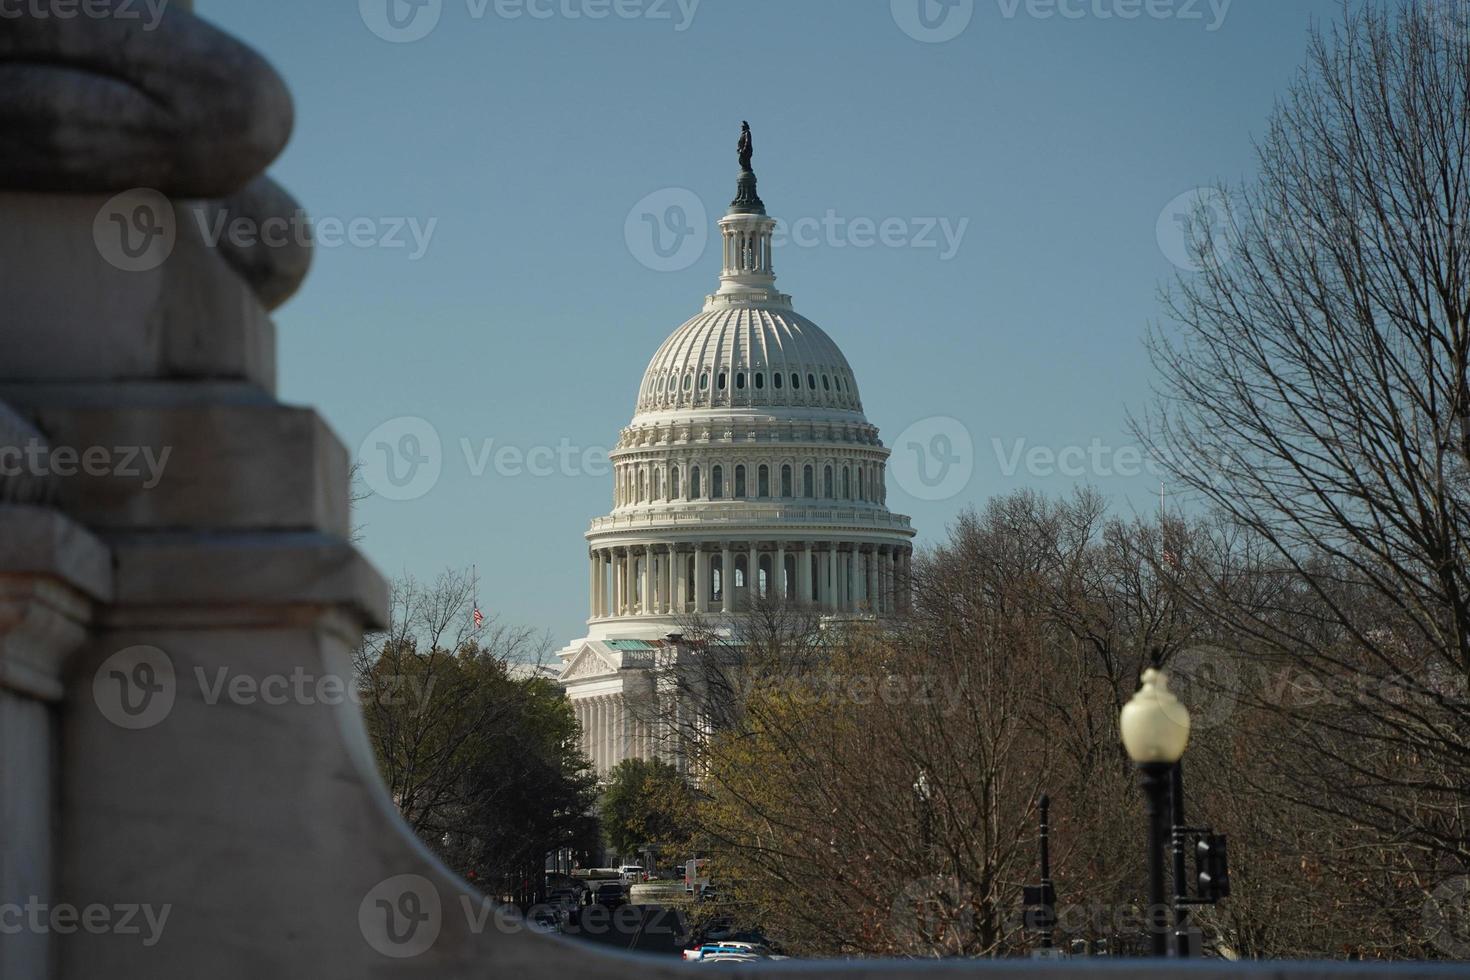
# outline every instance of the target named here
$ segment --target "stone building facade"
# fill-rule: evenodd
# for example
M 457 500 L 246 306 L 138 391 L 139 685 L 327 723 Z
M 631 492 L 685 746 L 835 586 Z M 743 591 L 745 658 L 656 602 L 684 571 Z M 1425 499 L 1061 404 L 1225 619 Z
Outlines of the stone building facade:
M 657 664 L 671 665 L 691 655 L 676 639 L 692 621 L 727 628 L 758 599 L 792 602 L 832 617 L 885 617 L 904 607 L 914 533 L 907 518 L 888 511 L 885 472 L 889 451 L 865 416 L 857 380 L 842 351 L 826 332 L 794 310 L 790 296 L 776 290 L 772 243 L 776 224 L 758 196 L 754 172 L 739 177 L 738 194 L 718 226 L 723 259 L 719 285 L 698 314 L 673 331 L 652 357 L 637 393 L 635 413 L 613 451 L 613 509 L 588 529 L 588 635 L 561 649 L 562 678 L 584 730 L 584 748 L 601 775 L 626 758 L 666 753 L 676 762 L 683 755 L 650 730 L 663 712 L 700 710 L 699 705 L 655 705 Z

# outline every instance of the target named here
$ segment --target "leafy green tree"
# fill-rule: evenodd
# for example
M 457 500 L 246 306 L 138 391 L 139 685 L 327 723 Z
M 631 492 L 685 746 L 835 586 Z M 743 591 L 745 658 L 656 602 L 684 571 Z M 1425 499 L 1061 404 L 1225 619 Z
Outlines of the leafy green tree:
M 454 869 L 492 891 L 521 892 L 523 881 L 538 886 L 545 855 L 560 848 L 589 849 L 596 841 L 595 780 L 577 747 L 576 721 L 561 689 L 535 665 L 544 648 L 534 634 L 488 621 L 478 629 L 472 624 L 473 585 L 463 573 L 447 573 L 429 588 L 409 579 L 395 584 L 390 629 L 369 639 L 358 653 L 358 679 L 366 724 L 380 769 L 396 805 L 413 830 Z
M 601 805 L 603 832 L 613 850 L 622 855 L 632 854 L 645 845 L 651 845 L 664 849 L 675 849 L 687 844 L 692 834 L 697 803 L 695 793 L 673 765 L 660 759 L 628 759 L 613 768 Z

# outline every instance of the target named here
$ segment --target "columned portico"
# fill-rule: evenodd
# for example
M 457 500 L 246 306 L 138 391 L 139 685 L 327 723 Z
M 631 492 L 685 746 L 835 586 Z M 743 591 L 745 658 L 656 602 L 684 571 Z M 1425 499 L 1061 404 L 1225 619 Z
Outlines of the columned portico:
M 728 614 L 734 611 L 733 566 L 733 552 L 729 542 L 722 543 L 721 550 L 720 585 L 721 611 Z

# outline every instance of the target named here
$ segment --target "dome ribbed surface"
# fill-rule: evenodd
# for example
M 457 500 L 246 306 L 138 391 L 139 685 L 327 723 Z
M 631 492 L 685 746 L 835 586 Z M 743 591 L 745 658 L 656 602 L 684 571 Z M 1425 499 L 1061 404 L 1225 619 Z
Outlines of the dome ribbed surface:
M 714 409 L 740 407 L 818 407 L 861 414 L 860 392 L 847 361 L 833 340 L 813 322 L 787 309 L 752 306 L 717 309 L 700 313 L 678 328 L 658 349 L 645 373 L 637 404 L 638 413 L 688 409 Z

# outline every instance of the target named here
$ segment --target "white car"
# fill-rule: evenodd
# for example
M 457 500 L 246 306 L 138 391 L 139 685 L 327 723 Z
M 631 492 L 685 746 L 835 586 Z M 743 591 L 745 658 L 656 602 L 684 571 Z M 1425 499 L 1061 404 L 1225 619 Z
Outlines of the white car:
M 709 941 L 696 948 L 683 951 L 683 959 L 690 961 L 707 962 L 759 960 L 771 957 L 770 950 L 763 945 L 738 941 Z
M 625 865 L 620 868 L 620 875 L 625 882 L 632 883 L 637 883 L 643 881 L 644 870 L 642 866 L 632 865 Z

